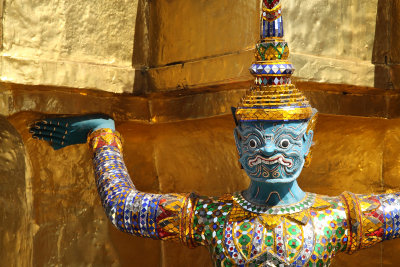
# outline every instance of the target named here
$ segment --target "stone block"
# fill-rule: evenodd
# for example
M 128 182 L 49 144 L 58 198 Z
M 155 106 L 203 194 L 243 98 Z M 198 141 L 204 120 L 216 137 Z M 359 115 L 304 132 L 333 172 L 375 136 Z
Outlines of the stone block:
M 138 4 L 138 0 L 119 1 L 58 1 L 45 4 L 39 1 L 18 0 L 7 3 L 4 8 L 2 23 L 3 35 L 3 50 L 0 58 L 2 66 L 0 73 L 0 79 L 4 81 L 25 84 L 63 86 L 78 88 L 94 89 L 119 93 L 132 92 L 135 72 L 132 66 L 132 62 Z M 139 23 L 138 27 L 145 27 L 146 23 Z
M 150 67 L 164 66 L 171 63 L 192 61 L 237 52 L 247 48 L 253 48 L 258 39 L 259 16 L 259 2 L 255 0 L 239 1 L 232 2 L 228 0 L 212 1 L 198 1 L 191 0 L 187 1 L 152 1 L 150 8 L 151 12 L 150 39 Z M 212 75 L 212 71 L 207 73 Z
M 374 86 L 373 66 L 371 62 L 372 53 L 374 46 L 377 10 L 378 1 L 346 0 L 341 1 L 331 0 L 297 1 L 283 0 L 282 2 L 285 25 L 285 34 L 291 50 L 291 58 L 297 70 L 294 75 L 304 80 L 332 83 L 340 83 L 365 86 Z
M 169 66 L 150 68 L 148 72 L 149 77 L 150 89 L 154 91 L 165 91 L 178 90 L 211 85 L 226 84 L 234 82 L 253 80 L 248 69 L 254 59 L 254 52 L 252 48 L 251 49 L 226 55 L 205 58 L 205 59 L 176 64 Z
M 88 62 L 88 63 L 131 67 L 138 0 L 130 0 L 126 1 L 120 0 L 110 2 L 106 0 L 94 1 L 80 1 L 76 0 L 66 1 L 59 1 L 46 3 L 39 1 L 18 0 L 9 2 L 5 5 L 4 12 L 3 28 L 4 32 L 3 39 L 4 53 L 13 57 L 36 59 L 46 59 L 52 61 Z

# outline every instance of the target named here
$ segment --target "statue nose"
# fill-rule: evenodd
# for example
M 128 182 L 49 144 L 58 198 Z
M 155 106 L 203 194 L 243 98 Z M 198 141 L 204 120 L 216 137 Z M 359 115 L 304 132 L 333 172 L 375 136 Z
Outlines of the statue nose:
M 275 152 L 275 148 L 274 144 L 268 144 L 266 145 L 261 149 L 264 154 L 269 155 L 273 154 Z

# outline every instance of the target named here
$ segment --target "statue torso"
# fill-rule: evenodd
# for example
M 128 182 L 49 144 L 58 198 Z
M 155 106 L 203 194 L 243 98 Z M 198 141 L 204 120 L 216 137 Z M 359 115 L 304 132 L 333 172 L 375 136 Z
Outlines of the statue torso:
M 207 243 L 209 247 L 216 266 L 329 266 L 331 259 L 336 252 L 346 250 L 348 229 L 345 209 L 339 197 L 333 198 L 307 194 L 306 198 L 299 204 L 271 209 L 264 209 L 251 206 L 238 194 L 234 194 L 217 199 L 199 199 L 196 207 L 194 219 L 194 237 L 199 242 Z

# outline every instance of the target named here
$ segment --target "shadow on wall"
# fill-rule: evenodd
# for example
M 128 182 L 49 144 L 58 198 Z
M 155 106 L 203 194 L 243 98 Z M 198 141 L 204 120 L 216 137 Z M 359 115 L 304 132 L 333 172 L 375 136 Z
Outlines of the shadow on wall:
M 145 0 L 139 0 L 138 5 L 135 27 L 135 31 L 132 61 L 132 64 L 135 69 L 135 76 L 133 92 L 136 94 L 141 94 L 146 93 L 146 89 L 148 88 L 147 73 L 146 69 L 148 68 L 149 62 L 149 1 Z
M 384 89 L 399 89 L 400 85 L 400 80 L 396 77 L 399 71 L 398 67 L 400 60 L 400 45 L 399 47 L 400 36 L 396 26 L 400 20 L 399 12 L 400 8 L 400 1 L 396 0 L 379 0 L 378 2 L 376 23 L 374 47 L 373 49 L 372 62 L 375 66 L 375 78 L 374 87 Z

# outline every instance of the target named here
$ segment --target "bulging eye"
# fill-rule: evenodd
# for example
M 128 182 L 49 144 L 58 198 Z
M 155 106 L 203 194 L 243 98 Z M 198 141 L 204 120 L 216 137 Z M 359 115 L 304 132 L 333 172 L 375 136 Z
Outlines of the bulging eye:
M 282 140 L 281 140 L 279 145 L 280 145 L 281 148 L 288 148 L 290 144 L 290 141 L 288 139 L 284 139 Z
M 257 147 L 257 143 L 255 139 L 251 139 L 249 142 L 249 146 L 254 149 L 255 148 Z

